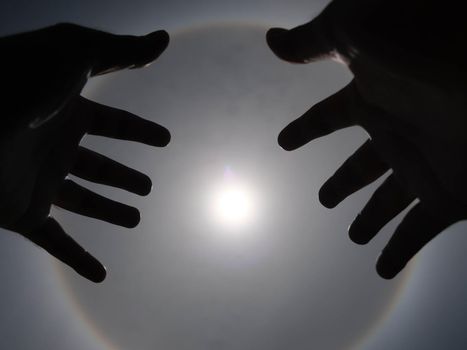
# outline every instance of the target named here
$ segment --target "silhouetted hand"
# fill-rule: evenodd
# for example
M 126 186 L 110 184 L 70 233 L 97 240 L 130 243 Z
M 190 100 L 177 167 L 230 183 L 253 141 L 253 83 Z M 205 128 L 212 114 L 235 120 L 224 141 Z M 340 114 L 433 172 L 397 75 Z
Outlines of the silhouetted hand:
M 370 137 L 337 171 L 322 187 L 319 194 L 321 203 L 328 208 L 334 207 L 349 195 L 369 184 L 391 169 L 392 173 L 376 191 L 349 228 L 350 239 L 363 245 L 374 237 L 383 226 L 417 199 L 420 199 L 410 210 L 396 230 L 377 262 L 377 271 L 383 278 L 393 278 L 422 247 L 439 233 L 452 224 L 467 217 L 467 106 L 466 93 L 467 81 L 465 37 L 467 33 L 465 20 L 456 21 L 456 6 L 440 6 L 432 1 L 393 1 L 369 0 L 347 1 L 333 1 L 315 20 L 291 30 L 271 29 L 267 34 L 267 42 L 276 55 L 289 62 L 304 63 L 325 58 L 331 58 L 347 64 L 354 76 L 353 80 L 339 92 L 317 104 L 283 130 L 279 136 L 279 143 L 285 150 L 293 150 L 317 138 L 353 125 L 360 125 L 367 131 Z
M 98 282 L 104 280 L 106 273 L 104 266 L 74 241 L 49 214 L 52 204 L 73 212 L 130 228 L 138 224 L 140 217 L 137 209 L 108 199 L 86 189 L 66 177 L 70 173 L 87 180 L 124 189 L 140 195 L 147 195 L 151 189 L 151 180 L 145 175 L 78 145 L 85 133 L 114 138 L 135 141 L 155 146 L 166 146 L 170 140 L 168 129 L 124 111 L 101 105 L 83 98 L 79 94 L 89 77 L 121 69 L 143 67 L 157 58 L 167 47 L 170 38 L 165 31 L 158 31 L 142 37 L 114 35 L 70 24 L 60 24 L 52 27 L 0 39 L 2 71 L 0 138 L 0 226 L 19 233 L 35 243 L 91 281 Z

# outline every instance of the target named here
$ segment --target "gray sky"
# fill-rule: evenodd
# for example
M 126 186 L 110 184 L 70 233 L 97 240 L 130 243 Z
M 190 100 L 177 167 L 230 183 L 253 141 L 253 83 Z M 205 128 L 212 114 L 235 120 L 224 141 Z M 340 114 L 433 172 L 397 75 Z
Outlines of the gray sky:
M 374 188 L 374 184 L 330 212 L 317 203 L 318 187 L 365 138 L 364 132 L 357 128 L 342 131 L 289 154 L 276 146 L 276 136 L 283 126 L 318 101 L 344 85 L 351 78 L 344 68 L 330 62 L 295 67 L 281 62 L 268 52 L 263 36 L 268 25 L 295 25 L 311 18 L 326 2 L 300 1 L 262 1 L 122 2 L 93 4 L 82 2 L 3 2 L 0 6 L 2 34 L 68 21 L 121 33 L 143 33 L 160 27 L 172 30 L 172 43 L 157 63 L 145 70 L 124 72 L 91 81 L 84 93 L 91 99 L 125 109 L 163 124 L 171 130 L 174 139 L 167 149 L 160 150 L 134 144 L 88 137 L 86 145 L 152 176 L 155 191 L 146 198 L 87 184 L 90 188 L 141 208 L 143 219 L 139 227 L 131 231 L 59 211 L 57 215 L 66 230 L 107 265 L 110 276 L 101 286 L 89 283 L 15 235 L 2 231 L 0 237 L 2 289 L 0 328 L 0 348 L 17 349 L 196 349 L 346 349 L 352 346 L 359 349 L 462 349 L 467 343 L 463 333 L 466 287 L 462 280 L 467 264 L 462 249 L 466 243 L 459 224 L 426 248 L 411 270 L 390 282 L 377 278 L 373 264 L 394 223 L 367 247 L 354 246 L 347 238 L 346 228 Z M 223 180 L 226 167 L 240 180 L 252 188 L 259 202 L 252 224 L 237 230 L 238 236 L 215 223 L 208 207 L 213 188 Z

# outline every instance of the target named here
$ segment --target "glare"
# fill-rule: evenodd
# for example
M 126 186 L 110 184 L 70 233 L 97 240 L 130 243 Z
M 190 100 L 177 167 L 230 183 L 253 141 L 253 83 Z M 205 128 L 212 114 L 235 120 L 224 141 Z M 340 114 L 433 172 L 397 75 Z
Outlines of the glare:
M 245 185 L 232 180 L 224 180 L 220 185 L 216 187 L 211 198 L 211 213 L 214 220 L 217 224 L 225 228 L 235 229 L 239 229 L 252 223 L 255 215 L 255 201 L 253 191 Z

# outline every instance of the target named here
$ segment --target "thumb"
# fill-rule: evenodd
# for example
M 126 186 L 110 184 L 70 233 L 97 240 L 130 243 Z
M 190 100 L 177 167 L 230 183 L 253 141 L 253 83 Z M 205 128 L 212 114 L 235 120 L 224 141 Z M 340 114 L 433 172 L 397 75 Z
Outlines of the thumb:
M 4 85 L 0 89 L 1 95 L 5 97 L 3 109 L 6 116 L 2 122 L 3 129 L 22 128 L 28 125 L 33 128 L 38 127 L 63 109 L 72 98 L 79 94 L 86 83 L 89 76 L 101 74 L 126 68 L 134 68 L 146 66 L 159 57 L 169 44 L 168 33 L 162 30 L 142 36 L 116 35 L 72 24 L 65 23 L 35 31 L 23 33 L 0 39 L 0 47 L 5 54 L 0 57 L 0 62 L 3 67 L 8 67 L 3 76 Z
M 273 28 L 268 31 L 266 37 L 267 43 L 271 50 L 280 58 L 286 61 L 294 63 L 306 63 L 330 57 L 335 49 L 331 33 L 330 25 L 328 23 L 326 10 L 310 22 L 288 30 L 280 28 Z
M 65 23 L 54 26 L 55 34 L 55 39 L 63 45 L 62 47 L 68 48 L 76 56 L 71 58 L 72 62 L 78 60 L 83 61 L 91 65 L 91 75 L 96 75 L 127 68 L 137 68 L 146 66 L 158 58 L 167 47 L 169 42 L 169 36 L 167 32 L 163 30 L 155 31 L 144 36 L 122 35 L 117 35 L 105 32 L 72 24 Z

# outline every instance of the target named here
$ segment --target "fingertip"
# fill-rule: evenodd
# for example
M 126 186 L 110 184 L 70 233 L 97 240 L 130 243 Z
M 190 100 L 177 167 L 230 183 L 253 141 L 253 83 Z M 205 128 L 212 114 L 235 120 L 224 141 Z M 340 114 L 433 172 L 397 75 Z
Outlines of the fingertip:
M 348 235 L 350 240 L 354 243 L 360 245 L 366 245 L 369 241 L 369 237 L 367 229 L 363 228 L 359 223 L 359 217 L 361 216 L 357 216 L 357 217 L 348 228 Z
M 160 56 L 167 48 L 169 44 L 170 40 L 169 34 L 164 30 L 157 30 L 159 31 L 152 32 L 144 36 L 139 37 L 139 39 L 142 44 L 144 48 L 140 49 L 141 53 L 140 53 L 143 58 L 141 62 L 136 62 L 132 68 L 133 69 L 142 68 L 148 66 Z
M 285 45 L 287 30 L 282 28 L 272 28 L 267 31 L 266 36 L 266 41 L 270 49 L 278 56 L 280 56 L 284 46 Z
M 160 143 L 161 147 L 166 147 L 171 141 L 171 134 L 169 130 L 165 128 L 163 128 L 163 131 L 160 136 Z
M 392 279 L 402 270 L 404 266 L 400 266 L 400 264 L 396 263 L 396 261 L 383 252 L 379 257 L 376 264 L 376 270 L 379 276 L 384 279 L 388 280 Z
M 289 128 L 284 128 L 286 129 L 282 130 L 278 136 L 278 140 L 277 141 L 280 147 L 285 150 L 288 151 L 292 151 L 298 148 L 295 141 L 295 137 Z
M 152 186 L 152 181 L 150 177 L 144 174 L 143 174 L 140 182 L 138 186 L 135 190 L 135 193 L 141 196 L 146 196 L 150 194 L 152 190 L 153 184 Z
M 105 280 L 107 273 L 106 267 L 104 265 L 100 265 L 100 267 L 96 272 L 91 280 L 92 281 L 95 283 L 101 283 Z
M 137 227 L 141 220 L 141 214 L 139 210 L 135 208 L 133 208 L 133 212 L 131 222 L 132 223 L 130 227 L 131 228 Z
M 143 124 L 139 126 L 141 129 L 140 133 L 145 135 L 145 140 L 139 142 L 143 142 L 156 147 L 166 147 L 171 141 L 171 135 L 170 131 L 166 128 L 158 124 L 150 122 L 152 124 Z
M 144 188 L 145 189 L 141 191 L 140 195 L 142 196 L 146 196 L 150 194 L 152 190 L 153 186 L 151 178 L 148 176 L 146 176 L 146 183 Z
M 286 29 L 280 28 L 272 28 L 268 30 L 266 36 L 266 40 L 269 47 L 274 54 L 279 58 L 283 60 L 287 61 L 291 63 L 306 63 L 306 60 L 301 57 L 297 52 L 297 44 L 290 35 L 290 31 Z
M 95 283 L 100 283 L 104 281 L 106 277 L 107 273 L 105 266 L 99 262 L 96 258 L 91 255 L 90 253 L 86 252 L 84 258 L 85 262 L 77 268 L 74 269 L 85 278 Z
M 170 41 L 170 36 L 167 31 L 163 30 L 157 30 L 146 35 L 147 38 L 151 38 L 153 40 L 157 40 L 161 45 L 165 45 L 165 47 L 167 47 Z
M 320 203 L 324 206 L 329 209 L 333 209 L 334 208 L 340 203 L 340 199 L 334 187 L 325 183 L 320 189 L 318 194 Z
M 146 35 L 145 38 L 154 42 L 157 44 L 156 58 L 163 52 L 165 51 L 168 46 L 170 41 L 170 37 L 167 31 L 163 30 L 159 30 L 153 32 Z
M 139 224 L 141 220 L 141 216 L 140 212 L 137 208 L 131 207 L 130 207 L 123 220 L 122 221 L 122 226 L 123 226 L 130 229 L 135 228 Z
M 281 28 L 271 28 L 266 34 L 266 40 L 268 45 L 275 55 L 282 59 L 292 63 L 297 63 L 301 64 L 323 59 L 334 54 L 335 46 L 332 34 L 327 17 L 322 14 L 310 22 L 300 25 L 289 30 Z

